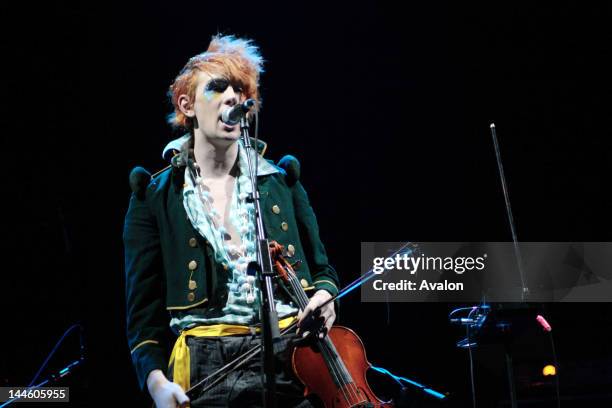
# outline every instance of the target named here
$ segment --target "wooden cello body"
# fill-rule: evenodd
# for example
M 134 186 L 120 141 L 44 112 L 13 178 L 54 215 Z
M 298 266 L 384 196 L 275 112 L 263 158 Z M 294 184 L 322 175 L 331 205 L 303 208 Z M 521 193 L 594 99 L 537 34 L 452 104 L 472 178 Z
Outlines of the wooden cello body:
M 321 352 L 310 347 L 296 347 L 293 352 L 292 363 L 294 371 L 305 387 L 305 395 L 315 394 L 323 403 L 326 408 L 364 407 L 393 407 L 392 403 L 383 401 L 376 397 L 370 388 L 366 378 L 366 373 L 371 365 L 367 360 L 363 344 L 358 336 L 350 329 L 340 326 L 333 326 L 327 336 L 336 350 L 339 357 L 350 376 L 352 383 L 340 384 L 341 379 L 328 369 L 328 363 Z
M 370 388 L 366 378 L 366 372 L 370 365 L 367 360 L 362 340 L 351 330 L 341 326 L 334 326 L 324 338 L 313 337 L 314 348 L 310 346 L 296 347 L 293 352 L 292 363 L 294 371 L 305 387 L 305 395 L 315 394 L 322 402 L 325 408 L 389 408 L 394 406 L 391 402 L 385 402 L 376 397 Z M 275 268 L 279 274 L 292 289 L 300 309 L 305 310 L 309 300 L 292 267 L 282 256 L 282 246 L 275 242 L 271 242 L 270 249 Z

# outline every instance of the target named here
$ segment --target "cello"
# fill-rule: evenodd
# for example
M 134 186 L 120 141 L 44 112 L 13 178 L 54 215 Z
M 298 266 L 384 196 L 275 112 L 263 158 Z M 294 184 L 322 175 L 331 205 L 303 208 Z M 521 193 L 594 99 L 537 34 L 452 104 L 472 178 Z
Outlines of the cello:
M 370 368 L 370 364 L 367 360 L 363 343 L 356 333 L 348 328 L 340 326 L 333 326 L 329 332 L 323 339 L 313 336 L 313 340 L 318 351 L 309 346 L 296 347 L 293 352 L 292 359 L 292 366 L 296 375 L 305 387 L 305 396 L 313 394 L 317 396 L 326 408 L 393 408 L 393 403 L 380 400 L 372 391 L 366 379 L 366 371 Z M 282 256 L 283 246 L 275 242 L 270 242 L 270 252 L 275 268 L 279 275 L 289 286 L 293 290 L 299 309 L 305 310 L 309 299 L 298 279 L 291 264 Z

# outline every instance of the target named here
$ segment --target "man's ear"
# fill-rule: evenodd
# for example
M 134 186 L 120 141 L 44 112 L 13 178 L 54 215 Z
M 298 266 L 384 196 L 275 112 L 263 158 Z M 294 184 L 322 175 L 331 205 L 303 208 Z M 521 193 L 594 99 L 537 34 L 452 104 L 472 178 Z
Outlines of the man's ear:
M 193 109 L 193 104 L 189 96 L 185 94 L 181 94 L 178 98 L 178 106 L 181 112 L 186 116 L 190 118 L 194 118 L 195 116 L 195 112 Z

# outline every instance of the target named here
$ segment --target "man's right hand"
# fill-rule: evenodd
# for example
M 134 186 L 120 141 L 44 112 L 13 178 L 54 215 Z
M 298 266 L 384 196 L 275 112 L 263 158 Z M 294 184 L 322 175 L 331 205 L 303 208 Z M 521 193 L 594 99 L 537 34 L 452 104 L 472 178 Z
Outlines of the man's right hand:
M 147 386 L 150 394 L 154 401 L 156 408 L 182 408 L 189 407 L 189 399 L 182 388 L 182 387 L 175 383 L 168 380 L 161 370 L 157 369 L 150 372 L 147 378 Z

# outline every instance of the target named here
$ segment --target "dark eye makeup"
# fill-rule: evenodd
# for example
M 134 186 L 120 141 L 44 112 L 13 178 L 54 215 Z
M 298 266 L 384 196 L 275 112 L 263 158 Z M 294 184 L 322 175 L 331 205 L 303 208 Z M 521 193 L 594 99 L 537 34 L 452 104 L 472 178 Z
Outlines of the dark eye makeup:
M 212 91 L 218 93 L 222 93 L 231 85 L 235 92 L 239 93 L 243 92 L 243 87 L 238 83 L 233 83 L 229 80 L 225 78 L 216 78 L 209 81 L 205 87 L 205 91 Z

